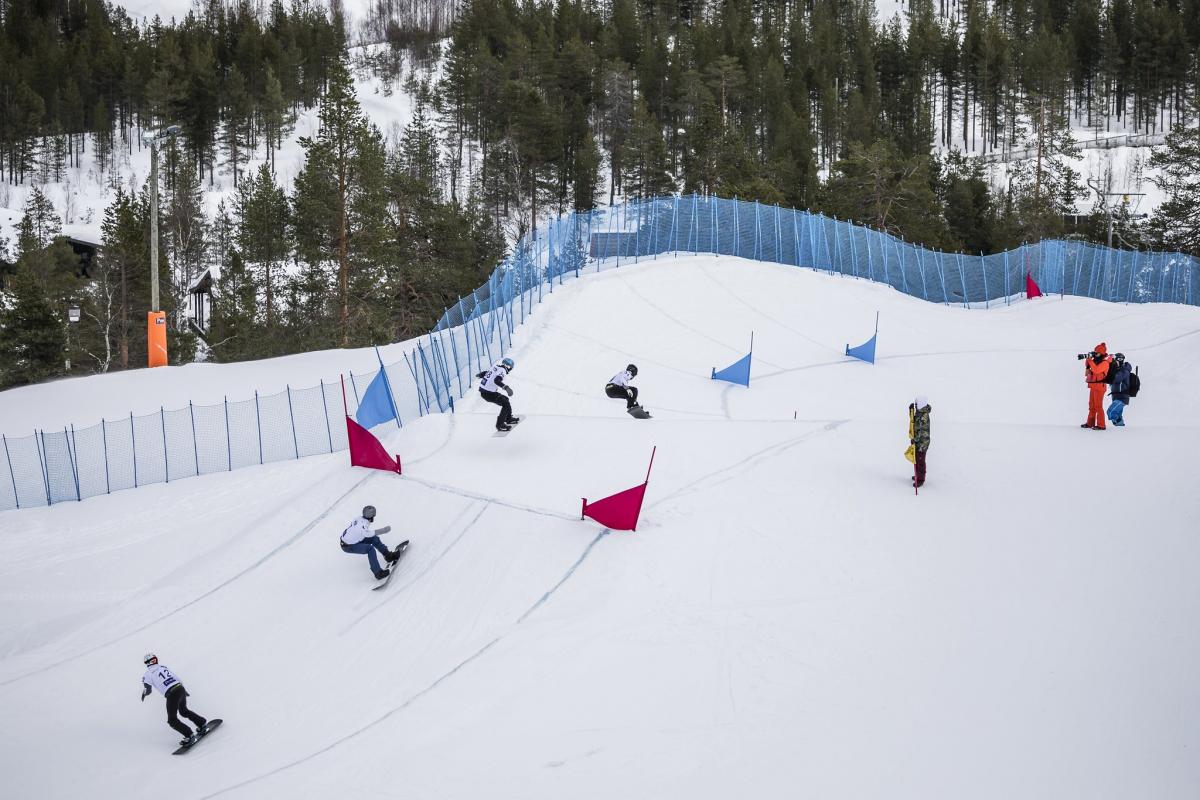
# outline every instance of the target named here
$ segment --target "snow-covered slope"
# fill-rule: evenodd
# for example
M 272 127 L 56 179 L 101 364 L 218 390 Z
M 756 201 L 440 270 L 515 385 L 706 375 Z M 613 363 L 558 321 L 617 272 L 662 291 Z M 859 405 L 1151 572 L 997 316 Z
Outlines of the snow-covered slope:
M 515 407 L 526 420 L 505 439 L 491 437 L 493 409 L 476 399 L 385 435 L 405 460 L 405 477 L 348 468 L 342 453 L 145 488 L 87 501 L 1 514 L 0 521 L 0 757 L 5 797 L 350 798 L 772 797 L 1193 798 L 1200 792 L 1200 637 L 1196 566 L 1200 561 L 1200 508 L 1192 484 L 1200 438 L 1192 405 L 1200 386 L 1200 310 L 1175 306 L 1124 306 L 1056 297 L 983 311 L 933 306 L 870 283 L 728 258 L 680 257 L 621 267 L 558 287 L 516 336 Z M 1145 387 L 1120 430 L 1080 430 L 1087 399 L 1076 354 L 1103 340 L 1141 366 Z M 197 712 L 226 719 L 225 727 L 185 758 L 175 758 L 160 696 L 137 703 L 142 653 L 150 649 L 181 675 Z M 340 554 L 336 535 L 366 502 L 412 546 L 388 589 L 376 594 L 363 557 Z M 580 496 L 595 498 L 640 482 L 652 445 L 659 448 L 638 533 L 608 533 L 578 518 Z M 908 480 L 905 404 L 923 392 L 934 406 L 929 482 L 916 498 Z M 652 421 L 635 422 L 601 392 L 605 380 L 632 359 Z M 736 360 L 756 332 L 750 388 L 709 381 L 709 370 Z M 867 337 L 880 309 L 879 361 L 873 366 L 843 358 L 842 347 Z M 123 376 L 108 376 L 94 391 L 118 391 Z

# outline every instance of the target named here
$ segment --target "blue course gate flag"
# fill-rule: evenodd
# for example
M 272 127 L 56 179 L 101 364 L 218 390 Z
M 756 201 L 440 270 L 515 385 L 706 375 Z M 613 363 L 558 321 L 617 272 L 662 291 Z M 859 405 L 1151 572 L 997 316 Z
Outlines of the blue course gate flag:
M 369 429 L 383 422 L 396 419 L 397 415 L 383 370 L 381 369 L 369 385 L 363 396 L 355 417 L 356 421 L 364 428 Z
M 871 338 L 863 344 L 852 348 L 847 344 L 845 354 L 873 364 L 875 359 L 875 353 L 878 330 L 878 320 L 879 316 L 877 311 L 875 332 Z
M 753 334 L 752 332 L 750 351 L 747 355 L 731 365 L 719 371 L 714 368 L 710 377 L 714 380 L 721 380 L 749 387 L 750 374 L 753 346 Z

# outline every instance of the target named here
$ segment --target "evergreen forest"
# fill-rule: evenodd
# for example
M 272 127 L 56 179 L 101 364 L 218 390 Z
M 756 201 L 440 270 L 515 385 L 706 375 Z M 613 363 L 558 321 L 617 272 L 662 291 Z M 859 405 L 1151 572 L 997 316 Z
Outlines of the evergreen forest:
M 135 20 L 106 0 L 0 0 L 0 186 L 31 186 L 13 241 L 0 241 L 0 386 L 144 365 L 150 273 L 150 186 L 121 169 L 156 130 L 179 126 L 159 147 L 160 280 L 172 327 L 172 364 L 197 357 L 229 361 L 411 338 L 426 331 L 449 305 L 484 281 L 514 240 L 550 214 L 589 210 L 621 198 L 697 192 L 812 209 L 941 249 L 987 254 L 1046 237 L 1069 236 L 1104 241 L 1107 219 L 1073 165 L 1080 154 L 1070 129 L 1159 135 L 1150 164 L 1167 199 L 1147 221 L 1116 210 L 1122 244 L 1200 252 L 1200 0 L 907 0 L 897 17 L 880 19 L 871 0 L 609 0 L 373 2 L 367 20 L 350 30 L 339 4 L 307 0 L 200 0 L 185 18 Z M 85 155 L 109 184 L 101 253 L 84 269 L 60 234 L 63 213 L 36 187 L 60 181 Z M 415 106 L 407 129 L 386 133 L 373 126 L 354 95 L 356 73 L 402 85 Z M 184 322 L 188 288 L 207 271 L 215 277 L 210 324 L 201 332 Z M 300 139 L 303 163 L 281 165 L 275 158 L 302 112 L 317 109 L 318 131 Z M 219 177 L 235 189 L 215 211 L 205 208 L 204 192 Z M 81 309 L 78 324 L 65 321 L 71 306 Z

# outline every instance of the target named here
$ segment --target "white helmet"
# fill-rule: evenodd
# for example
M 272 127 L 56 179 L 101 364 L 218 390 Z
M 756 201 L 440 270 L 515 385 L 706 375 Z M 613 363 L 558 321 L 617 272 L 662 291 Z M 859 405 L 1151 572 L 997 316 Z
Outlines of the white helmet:
M 153 653 L 146 653 L 143 660 L 146 666 L 150 666 L 157 665 L 158 661 L 157 656 Z

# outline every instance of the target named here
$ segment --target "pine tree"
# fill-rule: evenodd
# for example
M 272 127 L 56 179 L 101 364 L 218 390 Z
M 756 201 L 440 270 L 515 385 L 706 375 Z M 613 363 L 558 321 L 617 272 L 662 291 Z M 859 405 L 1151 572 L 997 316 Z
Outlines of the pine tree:
M 296 180 L 294 207 L 298 246 L 313 268 L 319 268 L 320 262 L 331 261 L 336 265 L 337 282 L 339 346 L 348 346 L 350 339 L 351 238 L 354 233 L 351 227 L 351 206 L 356 188 L 364 176 L 355 170 L 360 148 L 371 140 L 366 121 L 356 98 L 346 63 L 339 58 L 330 69 L 328 86 L 320 105 L 320 131 L 315 138 L 302 138 L 301 143 L 306 153 L 305 166 Z
M 675 183 L 669 172 L 668 158 L 660 124 L 649 112 L 640 97 L 635 106 L 633 127 L 630 137 L 627 154 L 625 187 L 628 194 L 638 198 L 649 198 L 672 193 L 675 188 Z
M 39 382 L 64 371 L 64 352 L 66 348 L 65 320 L 61 311 L 56 311 L 40 284 L 28 271 L 18 268 L 17 273 L 9 283 L 12 295 L 11 305 L 6 308 L 0 307 L 0 389 Z
M 289 254 L 287 231 L 289 209 L 285 193 L 276 183 L 268 166 L 264 162 L 257 172 L 244 180 L 238 195 L 236 207 L 237 225 L 237 240 L 240 256 L 254 276 L 254 282 L 264 290 L 263 317 L 268 334 L 273 332 L 276 325 L 277 294 L 282 266 Z
M 225 125 L 222 140 L 227 152 L 235 189 L 239 184 L 241 163 L 244 159 L 244 152 L 248 147 L 250 130 L 252 123 L 252 112 L 250 99 L 242 73 L 235 64 L 226 78 L 226 102 Z
M 1193 97 L 1188 115 L 1175 126 L 1167 137 L 1164 148 L 1154 150 L 1149 165 L 1160 173 L 1152 178 L 1156 186 L 1166 193 L 1166 199 L 1158 208 L 1150 223 L 1151 230 L 1164 247 L 1200 256 L 1200 140 L 1200 128 L 1193 124 L 1200 116 L 1200 97 Z
M 62 223 L 52 203 L 38 187 L 33 186 L 27 198 L 23 210 L 23 215 L 17 226 L 17 253 L 19 258 L 36 251 L 46 249 L 55 237 L 60 235 Z

